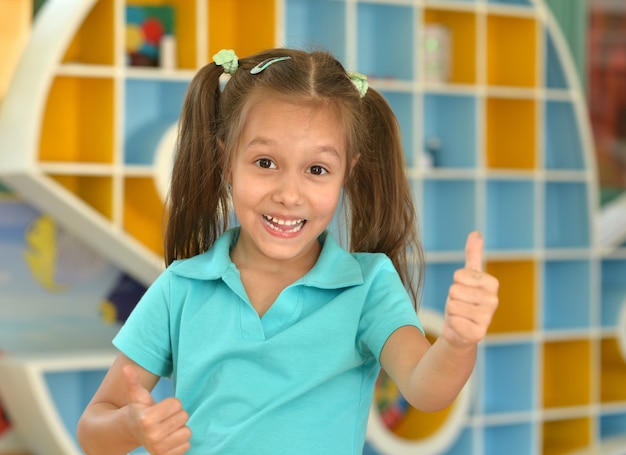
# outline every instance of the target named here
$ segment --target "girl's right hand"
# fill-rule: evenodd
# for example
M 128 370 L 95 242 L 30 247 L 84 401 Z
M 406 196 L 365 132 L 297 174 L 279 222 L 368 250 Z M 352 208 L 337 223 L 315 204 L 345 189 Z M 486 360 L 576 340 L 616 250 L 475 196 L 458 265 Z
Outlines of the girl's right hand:
M 137 372 L 132 365 L 126 365 L 123 369 L 127 387 L 127 393 L 128 409 L 133 428 L 131 430 L 137 440 L 151 455 L 183 455 L 190 447 L 191 430 L 186 426 L 188 415 L 179 399 L 172 397 L 166 399 L 158 403 L 155 402 L 151 394 L 141 383 Z

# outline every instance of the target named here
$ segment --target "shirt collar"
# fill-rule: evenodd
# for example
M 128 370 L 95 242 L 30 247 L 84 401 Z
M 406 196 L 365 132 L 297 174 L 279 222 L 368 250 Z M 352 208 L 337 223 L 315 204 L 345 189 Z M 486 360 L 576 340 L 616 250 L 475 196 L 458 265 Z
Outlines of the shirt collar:
M 352 286 L 364 283 L 359 262 L 353 255 L 338 245 L 333 236 L 325 231 L 319 238 L 322 245 L 321 253 L 314 267 L 297 282 L 304 285 L 320 288 L 332 289 Z M 236 241 L 239 233 L 239 228 L 232 228 L 223 233 L 209 250 L 194 257 L 173 262 L 169 268 L 172 273 L 189 278 L 203 280 L 214 280 L 223 278 L 228 272 L 236 269 L 230 258 L 230 250 Z

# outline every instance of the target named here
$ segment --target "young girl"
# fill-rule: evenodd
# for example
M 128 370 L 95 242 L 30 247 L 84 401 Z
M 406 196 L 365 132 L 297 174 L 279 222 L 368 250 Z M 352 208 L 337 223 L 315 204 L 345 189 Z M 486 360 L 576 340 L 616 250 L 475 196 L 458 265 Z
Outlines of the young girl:
M 375 381 L 382 366 L 413 406 L 426 411 L 442 409 L 453 401 L 473 371 L 478 343 L 484 336 L 497 304 L 497 280 L 482 271 L 482 238 L 477 232 L 468 235 L 465 268 L 457 271 L 449 291 L 441 337 L 431 346 L 426 340 L 416 314 L 419 279 L 413 279 L 411 268 L 422 270 L 422 251 L 416 231 L 415 212 L 405 171 L 398 124 L 389 106 L 361 75 L 348 73 L 332 55 L 275 48 L 240 60 L 231 50 L 220 51 L 192 80 L 184 104 L 171 186 L 165 244 L 167 268 L 146 293 L 113 342 L 120 353 L 79 421 L 78 438 L 86 454 L 124 454 L 141 445 L 152 454 L 362 454 Z M 342 201 L 350 252 L 342 249 L 327 230 Z M 162 375 L 172 377 L 176 395 L 156 404 L 149 393 Z M 229 229 L 232 208 L 239 226 Z M 220 77 L 224 72 L 231 76 L 221 90 Z

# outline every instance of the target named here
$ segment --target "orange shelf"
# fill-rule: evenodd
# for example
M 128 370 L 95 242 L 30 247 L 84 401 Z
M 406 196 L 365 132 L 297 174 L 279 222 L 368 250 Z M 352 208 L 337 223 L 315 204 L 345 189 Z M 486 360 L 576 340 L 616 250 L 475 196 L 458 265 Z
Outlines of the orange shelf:
M 544 390 L 543 399 L 545 408 L 589 405 L 591 398 L 590 386 L 591 380 L 591 343 L 589 339 L 584 340 L 578 340 L 551 342 L 547 342 L 544 347 L 544 354 L 543 367 L 544 371 L 543 386 Z
M 535 292 L 536 283 L 535 272 L 536 266 L 533 261 L 524 261 L 513 260 L 509 261 L 490 261 L 486 263 L 486 271 L 498 278 L 500 282 L 499 295 L 499 307 L 492 320 L 489 330 L 490 334 L 514 332 L 532 332 L 535 328 L 535 315 L 536 311 Z M 525 283 L 523 287 L 518 286 L 520 282 Z
M 112 79 L 102 78 L 91 78 L 57 77 L 53 83 L 44 114 L 39 155 L 40 161 L 48 161 L 94 163 L 109 163 L 113 162 L 114 84 Z

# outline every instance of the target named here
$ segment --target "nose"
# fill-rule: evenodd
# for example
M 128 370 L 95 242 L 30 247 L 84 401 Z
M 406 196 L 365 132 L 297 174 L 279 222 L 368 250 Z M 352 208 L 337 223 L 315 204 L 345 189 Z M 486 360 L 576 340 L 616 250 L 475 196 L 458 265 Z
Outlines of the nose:
M 286 206 L 290 206 L 299 205 L 302 201 L 302 196 L 303 182 L 300 182 L 298 178 L 292 173 L 288 173 L 284 172 L 276 179 L 276 185 L 273 192 L 272 198 L 276 202 Z

